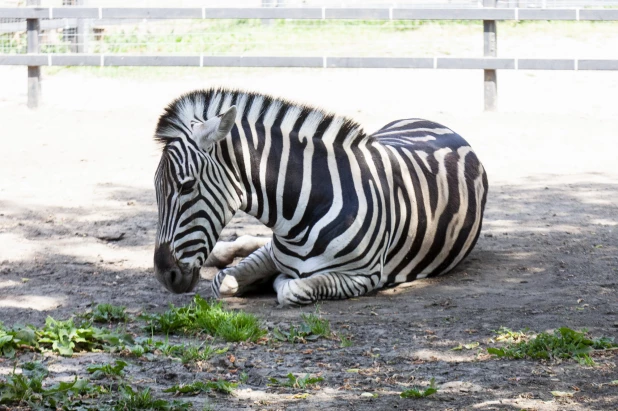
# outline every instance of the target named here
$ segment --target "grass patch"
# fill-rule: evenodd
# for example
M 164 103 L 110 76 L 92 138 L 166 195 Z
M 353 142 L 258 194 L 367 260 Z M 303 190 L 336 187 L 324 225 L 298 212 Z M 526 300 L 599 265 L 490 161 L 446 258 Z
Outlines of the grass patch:
M 339 335 L 340 341 L 340 347 L 343 348 L 347 348 L 353 346 L 352 337 L 348 335 Z
M 41 362 L 28 362 L 22 365 L 22 374 L 17 374 L 14 369 L 12 374 L 8 375 L 5 382 L 0 382 L 0 404 L 17 405 L 26 405 L 36 409 L 48 408 L 55 409 L 67 409 L 66 407 L 80 404 L 82 399 L 91 398 L 97 396 L 104 391 L 99 387 L 91 386 L 88 380 L 76 378 L 70 382 L 60 382 L 48 388 L 43 388 L 43 381 L 49 374 L 47 368 Z
M 311 377 L 308 373 L 303 377 L 297 377 L 291 373 L 286 376 L 288 380 L 279 380 L 275 378 L 271 378 L 269 379 L 271 383 L 270 385 L 286 387 L 297 389 L 304 389 L 310 386 L 318 383 L 323 381 L 323 377 Z
M 41 330 L 36 331 L 36 335 L 38 344 L 43 347 L 51 347 L 52 350 L 63 356 L 71 356 L 76 349 L 90 351 L 107 347 L 115 347 L 122 346 L 128 342 L 132 342 L 132 338 L 127 334 L 121 334 L 102 329 L 89 326 L 81 328 L 76 327 L 72 318 L 66 321 L 56 320 L 51 317 L 47 317 L 45 325 Z
M 87 367 L 87 371 L 92 374 L 91 378 L 96 380 L 97 379 L 101 379 L 107 377 L 122 377 L 124 374 L 124 369 L 128 364 L 121 360 L 116 360 L 114 364 L 105 364 L 95 365 Z
M 146 321 L 146 327 L 154 332 L 169 334 L 185 334 L 206 333 L 223 339 L 230 342 L 249 341 L 255 342 L 266 334 L 266 330 L 261 327 L 258 319 L 254 315 L 240 311 L 226 310 L 221 302 L 208 302 L 196 294 L 191 304 L 184 307 L 176 307 L 171 305 L 169 309 L 161 314 L 141 315 Z
M 286 341 L 292 343 L 305 343 L 311 340 L 316 340 L 322 337 L 324 338 L 328 338 L 332 335 L 329 321 L 320 317 L 317 313 L 312 313 L 310 314 L 301 314 L 302 323 L 298 327 L 293 325 L 290 326 L 289 330 L 282 330 L 278 328 L 273 329 L 272 336 L 279 341 Z
M 169 392 L 178 395 L 196 395 L 202 393 L 214 391 L 220 392 L 226 394 L 232 394 L 234 389 L 238 387 L 238 383 L 233 383 L 223 380 L 216 381 L 198 381 L 188 384 L 175 385 L 167 389 L 163 390 L 163 392 Z
M 29 349 L 43 351 L 49 349 L 63 356 L 71 356 L 75 350 L 81 350 L 90 351 L 112 347 L 121 347 L 128 342 L 132 343 L 132 338 L 128 335 L 93 327 L 89 325 L 80 327 L 76 326 L 72 318 L 64 321 L 55 319 L 51 317 L 47 317 L 45 324 L 42 328 L 38 329 L 33 326 L 14 326 L 8 330 L 0 323 L 0 352 L 3 356 L 11 358 L 15 356 L 17 349 Z
M 203 346 L 197 346 L 193 345 L 185 348 L 181 355 L 180 360 L 184 364 L 201 361 L 207 361 L 215 355 L 219 355 L 224 353 L 228 351 L 228 347 L 217 349 L 209 345 Z
M 539 360 L 572 359 L 576 359 L 580 364 L 592 366 L 595 363 L 589 354 L 595 350 L 602 350 L 617 347 L 618 345 L 613 342 L 613 338 L 604 337 L 596 339 L 591 339 L 586 336 L 586 329 L 579 332 L 566 327 L 562 327 L 554 331 L 553 334 L 545 333 L 541 333 L 527 341 L 521 341 L 514 343 L 509 343 L 505 348 L 495 348 L 491 347 L 487 349 L 489 354 L 495 355 L 500 358 L 519 359 L 529 358 Z
M 134 390 L 130 385 L 121 385 L 118 392 L 120 397 L 117 402 L 113 407 L 114 410 L 141 410 L 164 411 L 183 411 L 191 408 L 192 404 L 182 401 L 174 400 L 170 403 L 169 401 L 162 399 L 157 399 L 153 398 L 149 388 L 145 388 L 144 390 Z
M 429 388 L 423 389 L 416 387 L 404 391 L 400 393 L 400 398 L 423 398 L 435 394 L 438 390 L 438 389 L 435 383 L 435 378 L 431 378 Z
M 123 322 L 128 321 L 128 316 L 126 312 L 126 307 L 122 306 L 115 306 L 111 304 L 103 303 L 97 305 L 92 311 L 85 314 L 84 317 L 90 321 L 98 323 Z
M 131 356 L 138 358 L 146 354 L 163 355 L 176 360 L 180 360 L 183 364 L 187 364 L 191 362 L 210 360 L 214 355 L 222 354 L 228 351 L 229 347 L 225 347 L 218 349 L 209 345 L 195 345 L 175 344 L 170 344 L 167 339 L 164 341 L 157 341 L 150 337 L 149 338 L 137 337 L 135 345 L 127 346 L 126 348 Z

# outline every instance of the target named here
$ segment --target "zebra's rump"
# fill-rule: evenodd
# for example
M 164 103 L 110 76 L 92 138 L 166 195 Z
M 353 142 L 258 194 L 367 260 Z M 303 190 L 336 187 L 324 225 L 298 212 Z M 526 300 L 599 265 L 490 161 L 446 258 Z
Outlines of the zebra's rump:
M 382 282 L 387 283 L 399 283 L 429 276 L 435 276 L 448 272 L 464 259 L 474 246 L 480 232 L 487 191 L 487 176 L 480 162 L 466 141 L 453 131 L 437 123 L 420 119 L 405 119 L 390 123 L 371 136 L 379 145 L 388 147 L 394 159 L 391 163 L 396 165 L 388 173 L 400 174 L 399 178 L 392 178 L 391 194 L 393 210 L 392 233 L 384 264 Z

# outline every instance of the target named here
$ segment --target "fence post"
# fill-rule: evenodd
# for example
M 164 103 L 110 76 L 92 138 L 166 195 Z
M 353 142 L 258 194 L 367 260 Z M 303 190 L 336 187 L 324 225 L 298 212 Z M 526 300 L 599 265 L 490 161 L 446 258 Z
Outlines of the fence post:
M 28 66 L 28 95 L 27 108 L 37 108 L 39 105 L 41 90 L 41 73 L 40 66 Z M 40 49 L 39 45 L 40 19 L 27 19 L 27 54 L 39 53 Z M 40 5 L 40 0 L 27 0 L 27 6 L 36 6 Z
M 497 74 L 495 69 L 484 69 L 484 107 L 485 111 L 493 111 L 497 109 Z M 484 40 L 484 57 L 497 57 L 497 25 L 495 20 L 483 20 Z M 496 0 L 483 0 L 483 7 L 496 7 Z
M 90 28 L 90 19 L 77 18 L 75 38 L 76 36 L 76 53 L 88 53 L 88 47 Z M 87 6 L 87 0 L 76 0 L 75 5 L 78 6 Z

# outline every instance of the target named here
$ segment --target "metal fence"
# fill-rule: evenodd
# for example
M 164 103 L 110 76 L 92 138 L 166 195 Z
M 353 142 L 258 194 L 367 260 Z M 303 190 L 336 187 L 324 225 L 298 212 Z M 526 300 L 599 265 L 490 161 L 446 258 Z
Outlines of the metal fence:
M 37 6 L 37 0 L 27 0 L 31 7 L 0 7 L 0 19 L 16 19 L 13 24 L 25 19 L 27 27 L 26 44 L 1 50 L 0 65 L 28 65 L 28 107 L 37 107 L 40 94 L 40 66 L 130 66 L 263 67 L 352 68 L 465 69 L 484 69 L 485 109 L 490 110 L 496 109 L 497 89 L 497 70 L 618 70 L 618 60 L 606 59 L 555 59 L 497 58 L 496 21 L 527 20 L 618 21 L 618 9 L 606 8 L 543 8 L 553 4 L 560 4 L 565 2 L 546 0 L 533 1 L 483 0 L 483 7 L 468 7 L 478 2 L 439 2 L 443 7 L 419 8 L 417 4 L 405 4 L 375 1 L 364 3 L 356 7 L 317 6 L 317 2 L 305 1 L 303 7 L 295 7 L 292 0 L 270 4 L 283 7 L 269 7 L 263 2 L 253 1 L 254 7 L 192 7 L 192 0 L 183 1 L 183 7 L 166 8 L 158 7 L 97 7 Z M 338 55 L 274 55 L 218 54 L 199 52 L 173 54 L 167 53 L 147 54 L 105 50 L 95 47 L 88 47 L 88 38 L 96 38 L 97 22 L 180 20 L 198 21 L 226 19 L 262 19 L 266 22 L 276 19 L 285 19 L 319 21 L 336 21 L 359 20 L 375 22 L 409 22 L 423 20 L 467 20 L 482 21 L 484 37 L 484 55 L 475 58 L 395 56 L 382 57 Z M 41 47 L 42 33 L 59 21 L 76 30 L 62 34 L 68 36 L 70 47 L 55 48 Z M 84 4 L 82 0 L 62 0 L 62 4 Z M 525 8 L 499 7 L 512 4 L 526 4 Z M 606 6 L 614 4 L 598 1 Z

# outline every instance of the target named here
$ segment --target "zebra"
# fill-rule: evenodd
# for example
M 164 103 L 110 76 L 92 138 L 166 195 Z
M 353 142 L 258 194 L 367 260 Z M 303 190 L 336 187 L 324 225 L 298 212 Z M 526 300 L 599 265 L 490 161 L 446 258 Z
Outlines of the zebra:
M 273 230 L 272 240 L 254 246 L 255 250 L 237 265 L 220 270 L 211 284 L 215 297 L 239 295 L 261 282 L 272 279 L 280 306 L 303 305 L 326 299 L 342 299 L 364 295 L 385 286 L 443 274 L 453 269 L 470 253 L 479 236 L 488 188 L 487 175 L 477 156 L 463 138 L 445 126 L 418 118 L 396 120 L 368 135 L 356 121 L 321 109 L 260 93 L 227 88 L 212 88 L 187 93 L 174 100 L 159 118 L 154 138 L 162 145 L 161 158 L 155 174 L 158 221 L 154 258 L 156 278 L 169 290 L 176 293 L 193 291 L 200 277 L 200 270 L 213 250 L 221 231 L 238 210 L 242 210 Z

